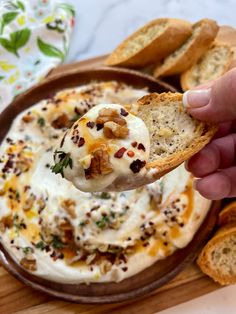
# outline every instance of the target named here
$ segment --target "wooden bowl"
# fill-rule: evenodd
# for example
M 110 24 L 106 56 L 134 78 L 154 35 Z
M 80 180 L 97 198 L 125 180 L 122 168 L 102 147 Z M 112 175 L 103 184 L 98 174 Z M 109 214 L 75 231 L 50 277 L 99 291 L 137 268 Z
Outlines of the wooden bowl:
M 89 285 L 83 284 L 68 284 L 55 282 L 43 279 L 25 271 L 22 267 L 15 262 L 4 248 L 0 243 L 0 260 L 5 269 L 18 279 L 27 285 L 55 297 L 70 301 L 81 303 L 107 303 L 124 301 L 141 296 L 150 292 L 168 282 L 182 270 L 185 266 L 193 261 L 200 249 L 205 243 L 210 235 L 216 223 L 217 216 L 220 206 L 219 202 L 215 202 L 212 206 L 205 220 L 189 245 L 183 249 L 177 251 L 172 255 L 163 260 L 158 261 L 151 266 L 139 273 L 118 283 L 93 283 Z M 102 67 L 91 70 L 78 70 L 66 72 L 48 79 L 19 96 L 16 99 L 13 103 L 4 110 L 0 116 L 0 141 L 2 141 L 9 129 L 14 118 L 22 111 L 41 100 L 51 96 L 61 89 L 78 86 L 95 80 L 100 81 L 114 80 L 123 82 L 138 88 L 148 87 L 150 92 L 154 92 L 177 91 L 172 86 L 135 71 L 116 68 L 114 69 Z

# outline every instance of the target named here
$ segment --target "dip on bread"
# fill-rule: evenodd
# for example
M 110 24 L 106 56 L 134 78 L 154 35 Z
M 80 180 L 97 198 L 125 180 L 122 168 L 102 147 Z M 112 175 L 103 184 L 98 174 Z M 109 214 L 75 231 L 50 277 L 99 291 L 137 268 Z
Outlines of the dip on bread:
M 1 145 L 0 154 L 0 241 L 14 260 L 25 270 L 45 279 L 64 283 L 117 282 L 136 274 L 161 259 L 165 258 L 178 249 L 186 246 L 192 239 L 208 211 L 210 203 L 193 190 L 191 175 L 181 166 L 154 183 L 135 190 L 123 192 L 112 192 L 86 193 L 78 190 L 72 183 L 61 176 L 61 172 L 56 175 L 50 169 L 55 166 L 52 152 L 65 132 L 73 132 L 71 126 L 91 108 L 97 105 L 107 103 L 119 103 L 124 106 L 147 94 L 146 90 L 138 90 L 118 82 L 103 82 L 90 84 L 76 88 L 61 91 L 49 99 L 43 100 L 18 115 Z M 71 156 L 66 156 L 61 171 L 69 170 L 71 165 Z M 144 151 L 134 148 L 136 154 L 140 153 L 139 158 L 145 159 Z M 147 143 L 142 143 L 145 147 L 148 153 Z M 124 167 L 130 168 L 124 160 Z
M 110 187 L 114 182 L 122 177 L 126 178 L 132 176 L 135 181 L 137 176 L 146 174 L 145 166 L 148 160 L 150 148 L 149 132 L 143 120 L 129 112 L 123 106 L 116 104 L 100 104 L 89 110 L 86 114 L 73 124 L 69 131 L 65 132 L 54 154 L 55 164 L 52 170 L 57 173 L 59 172 L 79 189 L 86 192 L 92 192 L 103 191 Z M 70 164 L 62 169 L 60 166 L 69 158 L 70 158 Z

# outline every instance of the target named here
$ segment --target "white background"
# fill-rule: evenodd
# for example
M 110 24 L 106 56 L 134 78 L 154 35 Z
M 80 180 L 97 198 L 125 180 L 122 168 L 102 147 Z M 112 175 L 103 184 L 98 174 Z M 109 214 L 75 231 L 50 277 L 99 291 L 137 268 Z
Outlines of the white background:
M 184 18 L 193 22 L 205 17 L 217 20 L 219 24 L 223 25 L 227 24 L 236 27 L 236 0 L 138 0 L 63 0 L 66 2 L 73 4 L 76 9 L 77 15 L 77 20 L 70 51 L 67 62 L 72 62 L 77 60 L 81 60 L 110 52 L 122 40 L 128 35 L 148 21 L 158 17 L 169 17 Z M 166 314 L 232 314 L 236 313 L 236 285 L 234 285 L 217 291 L 167 310 L 159 313 Z

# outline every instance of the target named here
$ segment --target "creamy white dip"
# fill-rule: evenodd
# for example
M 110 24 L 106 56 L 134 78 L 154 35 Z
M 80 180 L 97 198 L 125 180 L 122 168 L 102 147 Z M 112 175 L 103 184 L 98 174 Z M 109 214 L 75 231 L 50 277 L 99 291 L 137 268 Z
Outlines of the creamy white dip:
M 139 189 L 123 192 L 114 192 L 86 193 L 78 190 L 74 185 L 59 174 L 55 175 L 51 170 L 54 164 L 53 157 L 53 149 L 67 129 L 82 115 L 95 105 L 116 102 L 124 105 L 139 98 L 147 92 L 143 90 L 136 90 L 118 82 L 93 83 L 82 87 L 60 92 L 50 99 L 44 100 L 23 112 L 16 118 L 1 146 L 0 153 L 0 227 L 1 241 L 13 258 L 27 270 L 38 276 L 56 281 L 69 283 L 119 281 L 135 274 L 171 254 L 177 249 L 186 246 L 191 240 L 206 214 L 210 203 L 193 190 L 191 175 L 181 166 L 154 183 Z
M 74 123 L 70 130 L 64 134 L 55 152 L 55 162 L 57 165 L 62 162 L 63 158 L 70 158 L 71 164 L 63 169 L 63 175 L 79 189 L 86 192 L 92 192 L 103 191 L 109 188 L 116 180 L 132 176 L 133 180 L 137 180 L 137 176 L 141 176 L 146 174 L 145 166 L 149 157 L 150 145 L 149 132 L 144 122 L 139 118 L 126 110 L 123 106 L 116 104 L 100 104 L 89 110 L 84 116 Z M 119 121 L 122 125 L 118 125 Z

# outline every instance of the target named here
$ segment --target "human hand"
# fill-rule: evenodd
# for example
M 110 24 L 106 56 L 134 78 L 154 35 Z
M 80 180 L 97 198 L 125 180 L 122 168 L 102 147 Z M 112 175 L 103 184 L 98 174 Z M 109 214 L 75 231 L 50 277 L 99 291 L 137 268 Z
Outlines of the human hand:
M 200 120 L 205 121 L 219 123 L 219 129 L 213 140 L 203 149 L 186 162 L 186 169 L 192 172 L 195 177 L 200 178 L 195 181 L 195 188 L 205 197 L 212 200 L 221 199 L 227 197 L 236 197 L 236 67 L 217 80 L 216 80 L 199 87 L 195 90 L 188 91 L 184 93 L 183 102 L 192 116 Z

